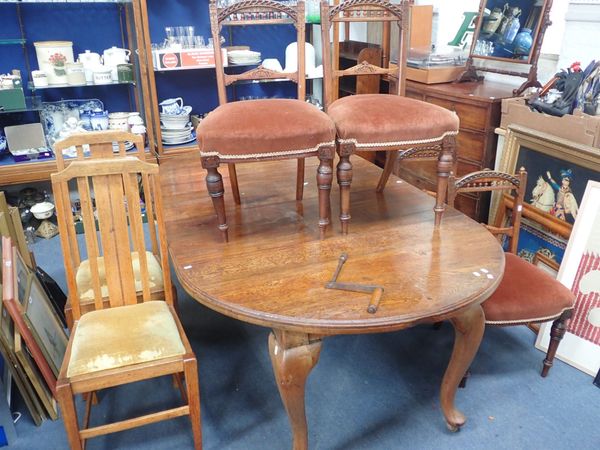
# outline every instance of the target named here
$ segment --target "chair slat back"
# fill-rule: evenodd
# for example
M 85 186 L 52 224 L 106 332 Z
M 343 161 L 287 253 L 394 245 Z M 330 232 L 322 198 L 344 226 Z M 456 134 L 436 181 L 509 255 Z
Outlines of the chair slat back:
M 219 6 L 219 1 L 211 0 L 209 5 L 211 29 L 215 54 L 215 62 L 219 102 L 221 105 L 227 103 L 227 94 L 226 87 L 238 81 L 251 80 L 286 79 L 296 83 L 298 98 L 304 100 L 306 91 L 305 80 L 305 4 L 303 0 L 298 1 L 296 5 L 289 5 L 281 2 L 270 0 L 243 0 L 224 7 Z M 293 72 L 281 72 L 265 68 L 261 66 L 244 72 L 240 74 L 229 74 L 225 73 L 222 50 L 220 39 L 222 27 L 252 25 L 278 25 L 281 24 L 293 24 L 297 32 L 297 70 Z
M 522 167 L 517 174 L 513 175 L 488 169 L 471 173 L 457 179 L 452 173 L 448 181 L 448 204 L 454 206 L 456 198 L 459 193 L 475 193 L 499 191 L 500 192 L 515 192 L 515 203 L 513 211 L 510 217 L 508 227 L 501 223 L 494 226 L 485 224 L 486 228 L 495 235 L 506 235 L 510 240 L 509 248 L 511 252 L 516 254 L 517 250 L 520 227 L 525 193 L 527 181 L 527 171 Z
M 137 303 L 137 292 L 141 292 L 143 301 L 151 301 L 151 278 L 144 234 L 141 201 L 145 202 L 149 228 L 154 229 L 156 242 L 152 242 L 159 250 L 156 254 L 161 264 L 165 299 L 169 304 L 173 302 L 161 202 L 157 165 L 148 163 L 134 157 L 125 156 L 120 158 L 99 158 L 73 161 L 67 167 L 51 176 L 55 196 L 62 248 L 65 255 L 77 254 L 79 259 L 65 258 L 65 272 L 75 321 L 82 315 L 79 301 L 82 293 L 77 291 L 76 275 L 81 254 L 87 254 L 96 310 L 103 308 L 103 297 L 99 281 L 102 269 L 97 262 L 99 256 L 103 257 L 105 277 L 110 307 Z M 78 241 L 70 238 L 70 230 L 75 228 L 71 209 L 69 189 L 70 185 L 77 190 L 82 204 L 81 213 L 85 237 L 85 249 L 81 248 Z M 139 271 L 139 286 L 134 275 L 134 265 Z M 93 207 L 92 192 L 95 199 L 95 213 Z M 164 238 L 158 240 L 156 234 Z
M 338 98 L 334 88 L 340 78 L 347 76 L 354 76 L 385 75 L 396 79 L 397 95 L 404 95 L 405 85 L 405 67 L 408 49 L 408 42 L 409 6 L 411 2 L 407 0 L 402 0 L 397 4 L 384 0 L 349 0 L 343 1 L 338 4 L 330 5 L 328 0 L 321 0 L 321 27 L 323 51 L 323 59 L 325 102 L 326 107 Z M 398 43 L 395 58 L 397 65 L 393 67 L 382 67 L 363 61 L 358 60 L 355 66 L 341 70 L 338 69 L 337 61 L 333 61 L 332 44 L 337 45 L 340 37 L 331 34 L 331 27 L 340 23 L 349 24 L 353 22 L 376 22 L 398 26 Z M 339 26 L 334 26 L 334 33 L 339 32 Z M 382 47 L 387 47 L 387 43 L 383 42 Z

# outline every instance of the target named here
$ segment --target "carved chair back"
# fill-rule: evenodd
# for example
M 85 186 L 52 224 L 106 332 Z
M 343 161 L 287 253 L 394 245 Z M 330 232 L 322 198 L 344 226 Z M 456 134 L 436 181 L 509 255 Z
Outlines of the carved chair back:
M 219 6 L 219 0 L 210 0 L 210 19 L 215 55 L 215 62 L 219 103 L 223 104 L 227 103 L 227 87 L 238 81 L 253 80 L 287 79 L 296 83 L 298 99 L 304 100 L 306 91 L 305 82 L 305 5 L 304 1 L 298 1 L 296 5 L 289 5 L 281 2 L 270 0 L 242 0 L 224 7 Z M 292 24 L 296 28 L 297 56 L 297 70 L 293 72 L 280 72 L 260 66 L 239 74 L 229 74 L 225 72 L 220 36 L 223 27 L 254 25 L 280 25 L 283 24 Z
M 56 157 L 58 170 L 64 169 L 67 162 L 76 160 L 133 156 L 145 161 L 144 141 L 142 136 L 123 131 L 109 130 L 107 131 L 97 131 L 75 134 L 54 144 L 54 150 Z M 70 158 L 65 158 L 63 152 L 72 147 L 75 149 L 76 153 L 74 157 Z M 127 151 L 126 146 L 127 141 L 133 143 L 133 148 Z
M 51 175 L 65 266 L 65 272 L 74 321 L 81 316 L 80 299 L 76 276 L 82 258 L 85 254 L 88 259 L 95 309 L 103 309 L 103 297 L 99 279 L 105 278 L 110 307 L 137 303 L 137 292 L 141 292 L 143 302 L 151 300 L 151 279 L 143 226 L 142 205 L 143 200 L 150 231 L 150 245 L 162 268 L 165 301 L 172 305 L 173 298 L 168 261 L 158 170 L 158 165 L 145 162 L 135 157 L 126 156 L 119 158 L 100 158 L 74 161 L 61 171 Z M 70 189 L 76 192 L 81 203 L 81 215 L 84 232 L 84 242 L 80 244 L 76 236 L 72 210 Z M 101 277 L 98 257 L 103 257 L 105 277 Z M 139 280 L 134 275 L 135 268 L 139 269 Z
M 409 1 L 403 0 L 396 4 L 385 0 L 346 0 L 337 5 L 329 5 L 329 0 L 321 0 L 321 28 L 322 34 L 325 106 L 331 104 L 337 97 L 334 87 L 340 78 L 347 76 L 385 75 L 396 79 L 396 94 L 404 96 L 405 82 L 405 74 L 404 67 L 406 62 L 408 47 Z M 332 57 L 332 45 L 339 45 L 339 36 L 334 35 L 338 28 L 337 23 L 349 24 L 353 22 L 376 22 L 398 26 L 398 43 L 395 58 L 397 65 L 392 67 L 382 67 L 363 61 L 358 60 L 355 66 L 339 71 L 337 61 L 333 61 L 336 51 Z M 335 24 L 333 40 L 331 38 L 331 26 Z M 387 47 L 387 43 L 383 41 L 382 45 Z
M 486 169 L 468 174 L 457 179 L 452 172 L 449 178 L 448 183 L 448 204 L 453 206 L 456 200 L 456 196 L 460 193 L 503 192 L 514 192 L 515 201 L 513 211 L 508 220 L 508 224 L 498 223 L 494 225 L 485 225 L 492 234 L 497 235 L 506 235 L 510 241 L 509 250 L 516 255 L 526 186 L 527 182 L 527 171 L 522 167 L 516 175 Z

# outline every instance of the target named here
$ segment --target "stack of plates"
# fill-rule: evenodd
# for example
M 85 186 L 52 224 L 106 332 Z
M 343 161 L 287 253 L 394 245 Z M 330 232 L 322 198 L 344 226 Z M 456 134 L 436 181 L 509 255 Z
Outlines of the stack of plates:
M 192 129 L 192 126 L 190 122 L 190 115 L 192 108 L 189 106 L 184 106 L 180 114 L 174 114 L 160 113 L 161 126 L 162 142 L 165 145 L 174 145 L 185 144 L 191 142 L 195 139 L 195 134 Z
M 233 50 L 228 52 L 228 63 L 235 65 L 248 65 L 259 64 L 261 61 L 261 54 L 262 53 L 248 50 Z
M 130 141 L 125 141 L 124 143 L 124 147 L 125 151 L 128 151 L 134 148 L 134 143 Z M 114 142 L 113 145 L 113 153 L 119 153 L 119 147 L 118 143 Z

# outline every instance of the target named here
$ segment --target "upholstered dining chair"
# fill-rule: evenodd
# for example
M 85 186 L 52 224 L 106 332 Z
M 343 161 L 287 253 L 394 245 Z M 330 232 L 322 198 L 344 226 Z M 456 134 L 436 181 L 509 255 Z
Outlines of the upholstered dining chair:
M 319 196 L 319 224 L 322 235 L 330 221 L 329 197 L 332 179 L 332 165 L 335 141 L 335 127 L 327 115 L 312 105 L 305 102 L 305 28 L 304 1 L 300 1 L 294 6 L 271 0 L 243 0 L 222 8 L 215 0 L 211 0 L 210 7 L 211 28 L 214 42 L 219 106 L 200 122 L 197 129 L 197 137 L 202 165 L 207 171 L 206 180 L 208 192 L 212 199 L 218 220 L 218 227 L 225 241 L 228 237 L 222 176 L 217 169 L 221 163 L 229 164 L 231 185 L 236 203 L 240 203 L 235 163 L 285 159 L 297 159 L 299 168 L 296 186 L 296 200 L 302 200 L 304 180 L 304 158 L 316 156 L 321 160 L 317 170 L 317 181 Z M 293 72 L 280 72 L 260 66 L 239 74 L 229 74 L 225 72 L 220 42 L 220 33 L 223 27 L 238 25 L 273 25 L 292 24 L 296 27 L 298 58 L 297 70 Z M 275 79 L 293 81 L 297 86 L 297 99 L 263 99 L 228 102 L 227 87 L 239 81 Z M 270 182 L 266 179 L 265 188 Z
M 86 439 L 184 415 L 190 416 L 195 448 L 201 448 L 200 406 L 196 358 L 174 309 L 164 227 L 158 167 L 134 157 L 123 156 L 119 158 L 100 158 L 73 161 L 64 169 L 51 175 L 64 258 L 66 280 L 74 319 L 65 356 L 55 388 L 71 449 L 81 449 Z M 161 376 L 172 374 L 180 389 L 185 405 L 109 424 L 88 428 L 93 395 L 97 390 Z M 86 312 L 81 306 L 81 285 L 77 279 L 79 258 L 72 247 L 69 234 L 73 227 L 73 214 L 69 198 L 74 191 L 80 196 L 83 227 L 94 230 L 98 227 L 98 233 L 85 233 L 85 249 L 89 257 L 92 282 L 93 311 Z M 155 300 L 152 291 L 156 281 L 153 277 L 152 258 L 147 251 L 142 218 L 142 200 L 145 205 L 149 228 L 156 228 L 161 260 L 164 301 Z M 80 429 L 73 398 L 74 394 L 86 394 L 87 402 L 83 425 Z M 105 272 L 105 286 L 99 283 L 101 269 Z M 97 263 L 99 256 L 104 258 L 103 268 Z M 95 212 L 92 203 L 92 191 L 95 198 Z M 142 302 L 137 301 L 141 290 Z M 185 379 L 185 389 L 181 378 L 182 374 Z
M 142 137 L 128 132 L 110 130 L 77 134 L 55 143 L 54 148 L 56 156 L 58 170 L 63 170 L 70 162 L 90 159 L 109 158 L 135 157 L 146 161 L 146 155 L 144 151 L 144 142 Z M 98 285 L 100 289 L 99 294 L 108 305 L 108 292 L 104 256 L 99 256 L 94 260 L 80 255 L 86 255 L 80 250 L 75 229 L 71 226 L 60 232 L 69 239 L 66 244 L 75 268 L 76 276 L 77 290 L 70 291 L 65 306 L 65 314 L 69 328 L 73 324 L 72 303 L 71 295 L 78 295 L 80 308 L 83 314 L 94 309 L 94 299 L 98 297 L 93 287 Z M 158 244 L 157 230 L 153 227 L 149 227 L 149 235 L 151 243 L 151 248 L 146 254 L 151 280 L 150 290 L 152 299 L 165 299 L 161 250 Z M 142 295 L 138 257 L 136 252 L 133 256 L 134 275 L 136 279 L 138 300 L 141 301 Z M 90 223 L 82 227 L 87 245 L 91 245 L 90 232 L 95 236 L 96 230 Z M 152 216 L 154 206 L 150 203 L 147 207 L 148 218 Z M 174 304 L 177 310 L 177 304 L 176 292 L 173 288 Z M 71 156 L 66 158 L 63 154 L 64 151 L 70 151 Z M 83 208 L 85 199 L 80 199 Z M 126 146 L 131 146 L 130 150 L 126 151 Z M 98 278 L 93 277 L 93 273 L 97 273 Z M 94 199 L 86 199 L 93 203 Z M 91 266 L 97 265 L 97 270 Z M 142 188 L 147 189 L 147 185 Z
M 458 193 L 479 193 L 483 192 L 514 193 L 514 204 L 510 215 L 499 214 L 494 226 L 484 225 L 496 236 L 507 236 L 509 251 L 505 253 L 505 270 L 503 278 L 497 290 L 482 304 L 487 325 L 506 326 L 553 321 L 551 329 L 551 339 L 547 354 L 543 362 L 542 377 L 546 377 L 553 363 L 554 356 L 566 330 L 566 322 L 572 315 L 574 296 L 569 289 L 538 267 L 517 256 L 517 250 L 527 178 L 526 170 L 522 167 L 516 175 L 489 170 L 474 172 L 457 179 L 452 173 L 449 178 L 448 204 L 453 205 Z M 487 276 L 484 272 L 479 276 Z M 467 382 L 464 378 L 462 386 Z
M 328 0 L 321 0 L 321 8 L 325 101 L 326 112 L 334 121 L 337 132 L 337 150 L 340 160 L 337 166 L 337 177 L 340 188 L 341 204 L 340 219 L 343 233 L 347 233 L 350 217 L 350 190 L 353 174 L 350 156 L 357 151 L 373 151 L 382 150 L 387 152 L 384 170 L 377 187 L 378 192 L 382 191 L 398 159 L 427 160 L 437 159 L 437 185 L 435 210 L 435 224 L 439 225 L 444 208 L 448 176 L 454 165 L 455 139 L 459 126 L 458 116 L 445 108 L 414 99 L 404 97 L 405 81 L 405 67 L 408 45 L 409 2 L 404 0 L 397 4 L 382 0 L 347 0 L 335 5 L 330 5 Z M 349 23 L 353 22 L 382 22 L 397 26 L 399 39 L 396 57 L 396 65 L 381 67 L 362 61 L 350 68 L 338 70 L 332 55 L 331 26 L 336 23 Z M 383 75 L 394 81 L 395 90 L 389 94 L 368 94 L 352 95 L 338 99 L 333 87 L 342 76 L 367 76 L 375 74 Z M 338 37 L 333 35 L 333 40 L 337 42 Z

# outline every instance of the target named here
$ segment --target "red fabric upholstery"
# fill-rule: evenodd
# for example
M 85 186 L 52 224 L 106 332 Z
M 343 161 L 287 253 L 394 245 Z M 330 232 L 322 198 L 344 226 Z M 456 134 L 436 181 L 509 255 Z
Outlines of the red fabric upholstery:
M 266 156 L 270 153 L 298 151 L 311 149 L 318 150 L 319 145 L 331 145 L 335 138 L 335 126 L 329 117 L 314 106 L 303 101 L 288 99 L 261 99 L 256 100 L 232 102 L 220 106 L 210 113 L 197 127 L 198 142 L 201 153 L 215 152 L 222 156 L 232 155 L 242 157 L 250 155 Z
M 413 99 L 391 94 L 360 94 L 341 98 L 332 103 L 327 110 L 328 115 L 332 118 L 336 126 L 339 139 L 356 139 L 359 144 L 413 141 L 435 139 L 441 140 L 446 133 L 457 133 L 459 126 L 459 119 L 455 113 L 439 106 Z
M 500 324 L 521 323 L 550 320 L 558 317 L 564 310 L 572 307 L 574 302 L 574 296 L 571 291 L 547 273 L 521 258 L 511 253 L 506 253 L 505 273 L 500 285 L 493 295 L 482 304 L 487 322 Z

